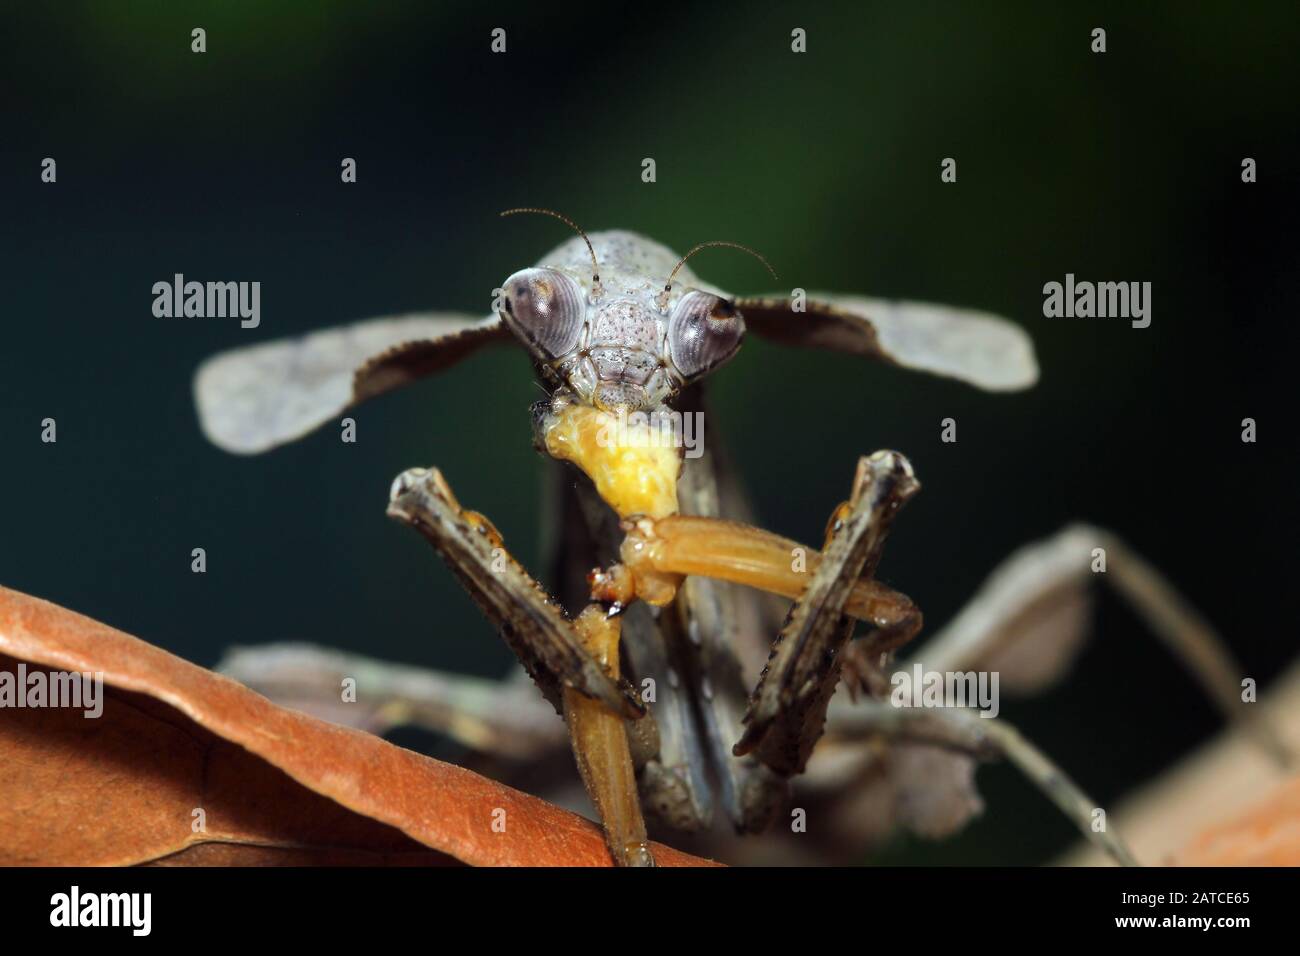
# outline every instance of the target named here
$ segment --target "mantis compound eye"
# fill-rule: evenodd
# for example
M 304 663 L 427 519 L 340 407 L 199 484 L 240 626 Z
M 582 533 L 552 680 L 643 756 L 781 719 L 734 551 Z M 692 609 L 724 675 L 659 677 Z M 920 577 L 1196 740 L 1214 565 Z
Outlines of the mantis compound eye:
M 743 319 L 732 302 L 708 293 L 692 291 L 681 297 L 669 320 L 667 340 L 670 358 L 678 371 L 686 380 L 697 378 L 729 359 L 737 351 L 745 331 Z
M 541 268 L 532 268 L 514 274 L 504 283 L 502 317 L 507 326 L 541 358 L 551 361 L 564 357 L 576 347 L 584 323 L 586 304 L 582 288 L 574 279 L 556 270 Z

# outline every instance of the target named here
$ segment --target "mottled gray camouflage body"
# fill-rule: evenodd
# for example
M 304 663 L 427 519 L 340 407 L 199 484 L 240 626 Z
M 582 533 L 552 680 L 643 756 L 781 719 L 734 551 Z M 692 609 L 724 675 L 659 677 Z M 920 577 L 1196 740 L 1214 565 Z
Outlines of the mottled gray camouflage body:
M 683 412 L 701 413 L 704 395 L 693 384 L 736 352 L 745 330 L 785 345 L 827 349 L 954 378 L 993 392 L 1027 388 L 1038 378 L 1032 343 L 1023 330 L 993 315 L 937 305 L 808 292 L 732 298 L 682 267 L 666 291 L 679 257 L 659 243 L 627 231 L 592 234 L 595 267 L 582 238 L 571 239 L 506 281 L 493 315 L 427 313 L 381 318 L 294 338 L 249 345 L 212 358 L 196 373 L 195 394 L 204 430 L 216 444 L 233 452 L 252 454 L 300 437 L 363 401 L 449 367 L 490 345 L 519 341 L 529 350 L 558 399 L 571 397 L 599 407 L 650 408 L 674 398 Z M 859 682 L 869 694 L 884 680 L 879 626 L 854 645 L 842 605 L 852 583 L 871 580 L 887 521 L 905 496 L 863 476 L 880 455 L 861 459 L 849 512 L 829 537 L 822 562 L 781 625 L 780 608 L 735 584 L 688 576 L 671 607 L 655 615 L 642 603 L 624 613 L 621 650 L 629 676 L 658 688 L 643 716 L 630 687 L 610 680 L 568 631 L 568 621 L 520 565 L 504 575 L 495 567 L 495 544 L 469 529 L 439 472 L 409 472 L 420 487 L 433 482 L 428 503 L 415 500 L 410 482 L 399 482 L 389 514 L 416 523 L 445 557 L 547 694 L 570 686 L 625 714 L 642 802 L 650 812 L 680 830 L 706 829 L 719 808 L 739 831 L 762 830 L 782 808 L 790 777 L 801 772 L 828 719 L 828 708 L 850 648 L 874 641 L 862 655 L 875 678 Z M 899 709 L 881 703 L 879 715 L 858 716 L 849 733 L 843 707 L 830 709 L 831 754 L 855 752 L 866 762 L 846 775 L 841 758 L 827 785 L 884 797 L 866 814 L 855 804 L 853 820 L 883 829 L 897 822 L 930 836 L 956 828 L 977 808 L 970 763 L 984 748 L 945 752 L 943 767 L 880 756 L 927 744 L 905 736 L 884 746 Z M 561 503 L 547 515 L 558 520 L 560 591 L 574 608 L 589 600 L 588 569 L 616 560 L 623 533 L 617 518 L 586 479 L 567 474 L 561 484 Z M 713 429 L 701 457 L 685 460 L 678 490 L 682 514 L 750 521 L 743 494 L 726 468 Z M 480 727 L 496 726 L 495 739 L 518 743 L 519 733 L 494 707 L 465 722 L 463 696 L 456 703 L 416 712 L 449 715 L 436 729 L 476 728 L 470 747 L 483 747 Z M 962 669 L 988 668 L 979 656 L 1014 630 L 1001 597 L 975 638 L 963 637 Z M 1021 762 L 1062 805 L 1093 807 L 1050 764 L 1039 754 Z M 1026 748 L 1007 730 L 1008 752 Z M 979 739 L 987 743 L 995 728 L 980 727 Z M 833 819 L 820 830 L 834 840 Z M 780 630 L 770 654 L 767 637 Z M 1040 606 L 1030 587 L 1028 607 Z

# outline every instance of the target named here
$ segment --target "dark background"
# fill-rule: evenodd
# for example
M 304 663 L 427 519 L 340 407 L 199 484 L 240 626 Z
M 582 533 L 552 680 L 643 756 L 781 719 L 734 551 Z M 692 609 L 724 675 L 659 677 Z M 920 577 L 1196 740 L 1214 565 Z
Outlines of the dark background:
M 542 463 L 529 446 L 527 405 L 538 395 L 522 352 L 499 351 L 358 410 L 359 444 L 342 445 L 334 427 L 261 458 L 233 458 L 204 443 L 191 404 L 192 371 L 211 352 L 359 318 L 433 307 L 486 313 L 494 285 L 568 237 L 560 223 L 495 215 L 514 204 L 558 207 L 587 227 L 637 230 L 679 249 L 721 237 L 758 247 L 781 272 L 781 284 L 954 302 L 1011 316 L 1032 334 L 1043 375 L 1033 392 L 1001 396 L 828 353 L 787 351 L 753 340 L 715 382 L 715 418 L 750 480 L 765 525 L 812 541 L 846 492 L 857 455 L 887 446 L 907 452 L 925 486 L 893 533 L 881 576 L 919 601 L 933 630 L 948 619 L 1008 551 L 1078 518 L 1114 529 L 1166 571 L 1218 627 L 1264 687 L 1294 655 L 1295 478 L 1294 391 L 1297 177 L 1295 5 L 1091 4 L 1072 13 L 1047 4 L 676 5 L 348 3 L 62 3 L 3 10 L 0 163 L 5 318 L 0 346 L 0 582 L 96 617 L 207 666 L 230 644 L 302 639 L 423 665 L 495 676 L 507 670 L 510 655 L 420 538 L 384 517 L 389 481 L 408 465 L 440 465 L 468 505 L 489 514 L 527 564 L 538 568 Z M 1004 712 L 1105 804 L 1158 773 L 1220 726 L 1193 682 L 1120 603 L 1102 596 L 1095 639 L 1067 683 L 1040 700 L 1004 703 Z M 1049 859 L 1075 839 L 1070 825 L 1010 768 L 986 767 L 979 778 L 989 809 L 964 835 L 941 845 L 901 840 L 878 860 L 1033 863 Z M 151 285 L 178 272 L 197 280 L 261 280 L 263 324 L 153 318 Z M 1070 272 L 1082 279 L 1152 281 L 1153 323 L 1042 317 L 1042 284 Z M 704 277 L 734 291 L 763 291 L 771 284 L 749 258 L 717 249 L 692 263 Z M 358 159 L 359 183 L 339 183 L 342 157 Z M 508 54 L 488 52 L 494 26 L 508 29 Z M 941 444 L 939 421 L 957 418 L 959 443 Z M 1108 53 L 1089 52 L 1092 27 L 1108 29 Z M 1240 442 L 1242 417 L 1258 419 L 1259 443 Z M 191 548 L 207 548 L 208 573 L 190 573 Z M 939 162 L 957 158 L 958 184 L 940 183 Z M 41 444 L 40 421 L 58 419 L 58 444 Z M 39 182 L 44 156 L 58 160 L 58 184 Z M 208 53 L 190 53 L 192 27 L 208 30 Z M 789 52 L 794 26 L 808 30 L 808 53 Z M 1258 160 L 1258 184 L 1240 182 L 1244 156 Z M 645 156 L 656 158 L 658 183 L 639 180 Z

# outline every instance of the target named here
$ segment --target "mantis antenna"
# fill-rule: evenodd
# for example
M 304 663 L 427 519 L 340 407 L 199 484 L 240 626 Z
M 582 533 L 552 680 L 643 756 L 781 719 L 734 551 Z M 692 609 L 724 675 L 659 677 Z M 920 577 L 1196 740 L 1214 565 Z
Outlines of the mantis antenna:
M 599 275 L 599 267 L 593 246 L 584 231 L 569 218 L 555 211 L 543 208 L 529 207 L 517 207 L 500 212 L 501 217 L 522 213 L 531 213 L 547 215 L 562 221 L 577 233 L 586 243 L 593 265 L 593 297 L 599 298 L 603 293 Z
M 672 271 L 663 290 L 656 299 L 656 303 L 661 311 L 666 310 L 668 297 L 674 279 L 677 273 L 690 258 L 704 248 L 722 246 L 738 249 L 747 253 L 759 260 L 775 280 L 779 281 L 779 277 L 766 258 L 756 251 L 738 243 L 720 240 L 701 242 L 691 249 L 677 264 Z

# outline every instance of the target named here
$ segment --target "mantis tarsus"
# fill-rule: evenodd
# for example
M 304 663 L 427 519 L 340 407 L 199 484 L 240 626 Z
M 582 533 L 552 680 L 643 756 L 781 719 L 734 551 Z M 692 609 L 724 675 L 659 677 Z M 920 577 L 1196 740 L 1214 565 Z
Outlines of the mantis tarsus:
M 846 351 L 999 391 L 1030 387 L 1039 375 L 1031 343 L 1018 327 L 990 315 L 931 305 L 817 293 L 735 298 L 699 280 L 685 263 L 705 242 L 680 259 L 663 246 L 626 231 L 585 234 L 560 214 L 530 209 L 562 219 L 579 233 L 530 268 L 512 274 L 497 292 L 497 313 L 484 319 L 441 313 L 387 318 L 227 352 L 204 363 L 195 380 L 203 429 L 217 445 L 238 453 L 257 453 L 302 436 L 358 402 L 468 358 L 480 348 L 514 341 L 526 347 L 550 396 L 532 409 L 536 442 L 542 453 L 577 464 L 563 482 L 554 599 L 510 555 L 488 518 L 463 508 L 439 470 L 411 469 L 396 480 L 388 513 L 423 532 L 493 623 L 565 722 L 584 782 L 600 814 L 615 863 L 652 864 L 642 811 L 670 827 L 700 831 L 721 811 L 739 833 L 764 830 L 786 803 L 790 779 L 802 773 L 824 732 L 841 751 L 932 753 L 924 775 L 898 759 L 890 772 L 918 777 L 893 783 L 903 802 L 889 812 L 919 832 L 949 832 L 979 807 L 968 777 L 972 760 L 1006 755 L 1030 775 L 1085 833 L 1123 863 L 1133 861 L 1116 836 L 1090 826 L 1090 801 L 1038 751 L 998 720 L 971 720 L 968 711 L 899 711 L 886 705 L 894 655 L 921 629 L 920 613 L 906 597 L 873 580 L 886 535 L 899 509 L 919 486 L 905 457 L 893 451 L 862 457 L 847 501 L 833 512 L 821 553 L 747 525 L 743 495 L 714 440 L 697 459 L 591 440 L 591 429 L 645 410 L 703 411 L 703 379 L 735 355 L 747 330 L 786 344 Z M 929 666 L 1002 667 L 1032 683 L 1067 657 L 1087 568 L 1087 533 L 1073 528 L 1048 545 L 1009 586 L 1010 569 L 920 655 Z M 486 751 L 530 751 L 480 683 L 442 679 L 388 691 L 387 720 L 419 718 Z M 1131 596 L 1231 712 L 1238 671 L 1218 639 L 1137 559 L 1117 574 Z M 273 648 L 231 666 L 239 676 L 281 694 L 313 652 L 284 655 Z M 929 810 L 913 796 L 927 786 L 953 791 Z M 863 695 L 860 706 L 833 697 L 842 679 Z M 761 642 L 772 651 L 755 685 L 752 656 Z M 768 593 L 794 601 L 781 625 Z

